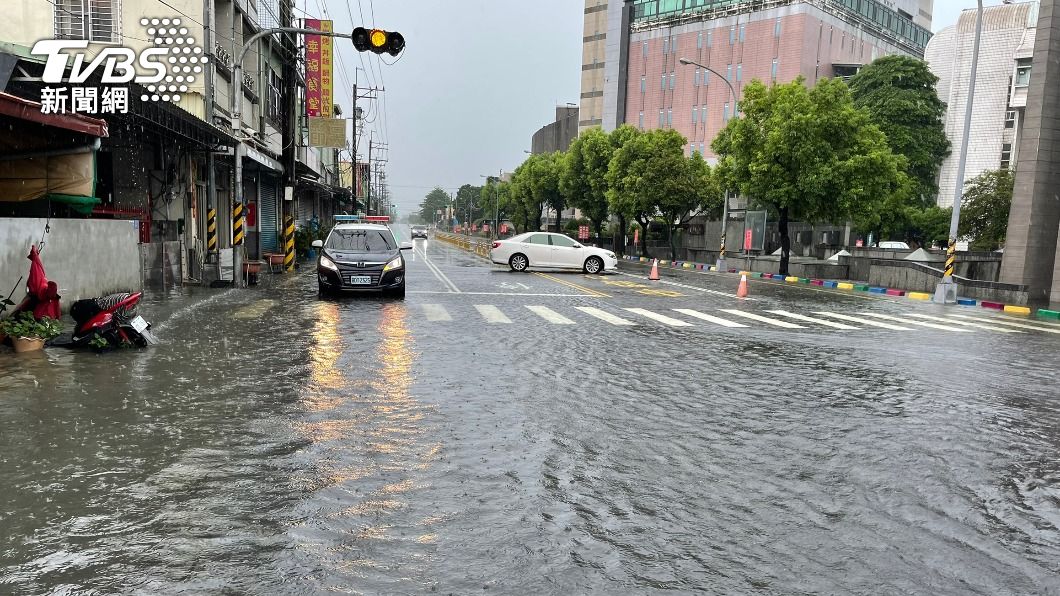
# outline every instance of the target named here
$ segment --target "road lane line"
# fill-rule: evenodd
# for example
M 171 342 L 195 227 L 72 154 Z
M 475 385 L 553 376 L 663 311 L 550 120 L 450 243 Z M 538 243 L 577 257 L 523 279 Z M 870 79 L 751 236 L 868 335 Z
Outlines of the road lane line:
M 647 310 L 639 308 L 626 308 L 625 310 L 632 313 L 637 314 L 667 325 L 677 327 L 689 327 L 694 325 L 689 323 Z
M 442 322 L 452 321 L 452 318 L 443 306 L 435 304 L 424 304 L 422 307 L 429 321 Z
M 551 309 L 547 307 L 539 305 L 526 305 L 526 308 L 533 312 L 550 323 L 562 325 L 574 325 L 575 322 L 563 316 Z
M 614 325 L 625 326 L 633 326 L 635 323 L 599 309 L 591 307 L 577 307 L 575 308 L 589 315 Z
M 867 320 L 863 318 L 836 313 L 828 312 L 818 311 L 813 313 L 819 315 L 856 323 L 868 326 L 899 331 L 913 331 L 909 328 L 873 320 Z
M 690 309 L 673 309 L 675 311 L 694 318 L 709 322 L 726 327 L 733 328 L 746 328 L 748 325 L 732 321 Z
M 423 262 L 437 279 L 445 286 L 449 288 L 449 293 L 459 293 L 459 291 L 452 283 L 448 281 L 437 267 L 427 256 L 425 248 L 422 253 Z
M 907 319 L 878 313 L 863 312 L 862 315 L 902 323 L 937 329 L 947 331 L 968 333 L 973 331 L 969 329 L 965 329 L 954 327 L 949 327 L 942 325 L 920 321 Z
M 952 314 L 947 317 L 955 317 L 968 320 L 991 323 L 1013 327 L 1045 332 L 1050 333 L 1060 334 L 1060 329 L 1054 329 L 1007 321 L 1003 321 L 999 319 L 975 317 L 963 315 Z
M 800 321 L 818 324 L 842 330 L 857 330 L 860 328 L 849 325 L 803 315 L 783 310 L 768 310 L 767 312 L 783 316 Z
M 601 297 L 606 298 L 610 296 L 590 288 L 549 275 L 538 272 L 532 272 L 536 276 L 541 277 L 562 285 L 573 288 L 586 293 L 591 296 L 596 297 Z
M 737 316 L 766 323 L 772 325 L 783 328 L 792 329 L 802 329 L 806 327 L 799 325 L 751 313 L 734 309 L 721 309 L 721 311 Z
M 530 297 L 569 298 L 580 298 L 593 297 L 580 294 L 527 293 L 513 292 L 466 292 L 460 291 L 461 296 L 507 296 Z M 408 290 L 408 294 L 445 295 L 452 295 L 453 291 Z
M 488 323 L 511 324 L 512 322 L 498 307 L 491 305 L 474 305 L 474 306 L 485 320 Z
M 688 289 L 714 295 L 722 296 L 733 299 L 737 299 L 734 289 L 733 292 L 725 292 L 714 290 L 663 280 L 659 280 L 651 283 L 655 283 Z M 631 274 L 622 272 L 617 272 L 618 275 L 640 279 L 644 279 L 644 276 Z M 748 297 L 740 300 L 756 301 L 756 299 L 752 297 Z
M 984 324 L 954 320 L 922 314 L 912 313 L 908 313 L 909 316 L 932 321 L 952 324 L 1000 332 L 1007 333 L 1023 333 L 1022 331 Z

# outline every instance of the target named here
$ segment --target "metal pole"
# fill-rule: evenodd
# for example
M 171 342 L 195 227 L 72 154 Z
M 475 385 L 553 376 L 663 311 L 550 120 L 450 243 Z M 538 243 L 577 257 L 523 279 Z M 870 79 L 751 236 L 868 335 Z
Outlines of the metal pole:
M 944 304 L 956 303 L 958 289 L 953 279 L 955 264 L 956 243 L 958 231 L 971 124 L 982 27 L 983 9 L 982 0 L 978 0 L 975 33 L 973 44 L 971 67 L 963 128 L 963 133 L 956 177 L 946 259 L 942 281 L 938 284 L 933 301 Z
M 502 175 L 503 177 L 503 169 L 500 168 L 495 188 L 495 207 L 494 238 L 499 240 L 499 191 Z
M 242 162 L 242 157 L 244 146 L 241 136 L 241 125 L 243 97 L 242 85 L 243 73 L 243 62 L 249 50 L 255 42 L 267 36 L 279 33 L 285 33 L 306 34 L 345 38 L 352 38 L 352 33 L 346 34 L 294 27 L 276 27 L 263 30 L 255 34 L 245 41 L 234 62 L 231 99 L 231 119 L 233 134 L 237 141 L 234 151 L 234 170 L 235 174 L 234 187 L 234 203 L 242 204 L 243 196 L 242 183 L 243 179 Z M 234 287 L 244 287 L 242 273 L 242 244 L 233 248 L 233 266 Z
M 716 263 L 716 271 L 726 271 L 725 247 L 726 241 L 727 222 L 729 201 L 729 191 L 726 189 L 724 201 L 721 228 L 721 236 L 719 257 Z M 680 58 L 679 63 L 686 65 L 693 65 L 701 68 L 714 74 L 726 84 L 731 94 L 733 111 L 733 118 L 737 118 L 738 112 L 736 107 L 737 103 L 737 95 L 734 87 L 728 79 L 710 67 L 706 66 L 685 58 Z

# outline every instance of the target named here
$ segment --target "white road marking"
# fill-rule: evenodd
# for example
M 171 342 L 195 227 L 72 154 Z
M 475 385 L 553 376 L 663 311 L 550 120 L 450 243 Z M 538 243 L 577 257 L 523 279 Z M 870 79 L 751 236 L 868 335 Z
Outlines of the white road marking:
M 591 307 L 577 307 L 575 308 L 589 315 L 614 325 L 625 326 L 630 326 L 635 325 L 635 323 L 599 309 Z
M 1055 329 L 1014 322 L 1005 321 L 998 319 L 992 319 L 953 314 L 947 316 L 963 319 L 982 322 L 998 324 L 1007 326 L 1044 332 L 1060 334 L 1060 329 Z
M 500 309 L 492 305 L 474 305 L 483 318 L 489 323 L 511 324 L 512 322 Z
M 863 318 L 836 313 L 818 311 L 813 314 L 815 314 L 852 322 L 874 327 L 899 331 L 912 331 L 909 328 L 873 320 L 867 320 Z
M 973 332 L 972 330 L 955 327 L 951 327 L 920 321 L 907 319 L 878 313 L 873 313 L 865 312 L 861 315 L 902 323 L 937 329 L 946 331 L 959 332 Z
M 707 289 L 680 283 L 663 280 L 650 282 L 692 290 L 704 293 L 727 297 L 737 299 L 735 295 L 735 288 L 731 293 Z M 619 275 L 641 279 L 645 279 L 644 275 L 636 275 L 620 272 L 615 272 Z M 749 297 L 741 300 L 755 301 L 754 297 Z
M 772 325 L 783 328 L 794 329 L 800 329 L 805 328 L 803 326 L 747 312 L 734 309 L 720 309 L 724 312 L 737 316 L 766 323 Z
M 1014 329 L 1007 329 L 1002 327 L 964 321 L 952 320 L 940 317 L 914 313 L 908 313 L 909 316 L 927 320 L 952 324 L 994 331 L 1006 333 L 1024 333 Z
M 858 330 L 859 328 L 853 326 L 803 315 L 783 310 L 769 310 L 768 312 L 801 321 L 818 324 L 842 330 Z
M 430 321 L 443 322 L 452 321 L 452 318 L 443 306 L 435 304 L 424 304 L 422 307 L 428 320 Z
M 637 314 L 664 324 L 677 327 L 686 327 L 693 326 L 689 323 L 647 310 L 638 308 L 626 308 L 625 310 L 632 313 Z
M 547 307 L 538 305 L 527 305 L 525 307 L 550 323 L 564 325 L 573 325 L 576 323 Z
M 583 298 L 592 297 L 585 294 L 563 294 L 541 293 L 526 293 L 504 292 L 458 292 L 463 296 L 506 296 L 529 297 L 576 298 Z M 408 294 L 447 295 L 454 293 L 449 291 L 409 290 Z
M 438 280 L 449 289 L 451 293 L 461 293 L 459 289 L 453 283 L 430 259 L 427 255 L 425 246 L 422 252 L 423 261 Z
M 677 312 L 694 318 L 713 323 L 726 327 L 733 328 L 745 328 L 749 326 L 739 323 L 690 309 L 672 309 Z

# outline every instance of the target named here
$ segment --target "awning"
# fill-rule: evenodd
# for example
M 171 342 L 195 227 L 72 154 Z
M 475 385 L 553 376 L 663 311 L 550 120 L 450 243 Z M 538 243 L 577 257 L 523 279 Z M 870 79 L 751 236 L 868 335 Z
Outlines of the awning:
M 4 92 L 0 92 L 0 114 L 22 120 L 34 122 L 48 126 L 74 131 L 98 137 L 109 137 L 107 121 L 76 114 L 45 114 L 41 112 L 42 104 L 24 99 Z

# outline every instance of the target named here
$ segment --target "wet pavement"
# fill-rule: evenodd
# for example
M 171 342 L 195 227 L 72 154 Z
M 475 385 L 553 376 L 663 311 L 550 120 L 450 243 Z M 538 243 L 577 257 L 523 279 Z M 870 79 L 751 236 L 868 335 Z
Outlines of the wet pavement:
M 635 268 L 604 276 L 549 272 L 514 274 L 432 239 L 409 254 L 408 298 L 318 299 L 313 273 L 270 277 L 253 290 L 201 290 L 154 298 L 141 308 L 164 343 L 152 349 L 101 354 L 52 350 L 36 355 L 0 354 L 0 590 L 4 594 L 401 594 L 405 593 L 598 594 L 687 593 L 1060 594 L 1060 391 L 1057 387 L 1060 326 L 922 303 L 754 282 L 749 300 L 737 300 L 732 276 L 667 274 L 653 285 Z

